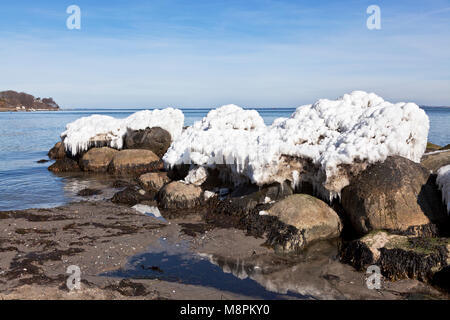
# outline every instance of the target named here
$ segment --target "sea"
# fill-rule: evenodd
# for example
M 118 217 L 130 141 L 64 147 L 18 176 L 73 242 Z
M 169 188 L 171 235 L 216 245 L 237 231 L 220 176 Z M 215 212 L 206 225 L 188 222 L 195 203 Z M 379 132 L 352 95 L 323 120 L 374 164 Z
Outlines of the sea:
M 47 159 L 47 151 L 60 139 L 60 135 L 65 129 L 66 124 L 79 118 L 95 114 L 109 115 L 118 118 L 124 118 L 142 109 L 79 109 L 48 112 L 43 111 L 35 112 L 0 112 L 0 211 L 25 209 L 30 208 L 45 208 L 54 207 L 81 200 L 77 193 L 86 187 L 107 189 L 108 183 L 107 179 L 97 179 L 91 175 L 79 174 L 53 174 L 46 169 L 52 162 L 37 163 L 38 161 Z M 439 145 L 446 145 L 450 143 L 450 108 L 440 107 L 423 107 L 430 120 L 429 141 Z M 270 125 L 274 119 L 281 117 L 289 117 L 295 109 L 291 108 L 262 108 L 257 110 L 263 118 L 266 124 Z M 205 116 L 211 109 L 182 109 L 185 116 L 185 125 L 191 125 Z M 110 196 L 107 191 L 101 196 L 106 197 Z

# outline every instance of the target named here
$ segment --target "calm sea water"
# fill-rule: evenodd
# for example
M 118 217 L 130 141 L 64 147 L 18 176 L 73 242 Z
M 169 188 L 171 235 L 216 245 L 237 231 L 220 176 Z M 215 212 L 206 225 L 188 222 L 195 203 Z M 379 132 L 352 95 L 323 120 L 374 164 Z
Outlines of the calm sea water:
M 88 110 L 77 110 L 53 112 L 17 113 L 0 113 L 0 210 L 14 210 L 18 209 L 52 207 L 64 204 L 70 201 L 81 199 L 75 195 L 80 190 L 87 187 L 93 188 L 106 186 L 108 181 L 81 174 L 73 175 L 56 175 L 46 170 L 50 163 L 36 163 L 41 159 L 46 159 L 48 150 L 60 139 L 59 135 L 65 129 L 65 125 L 81 117 L 96 114 L 102 114 L 120 118 L 124 118 L 139 110 L 117 110 L 92 109 Z M 450 108 L 424 108 L 430 119 L 430 126 L 429 141 L 441 145 L 450 144 Z M 290 116 L 294 109 L 257 109 L 268 125 L 276 118 Z M 185 125 L 189 125 L 205 116 L 210 109 L 184 109 Z M 107 190 L 103 197 L 108 197 L 114 190 Z

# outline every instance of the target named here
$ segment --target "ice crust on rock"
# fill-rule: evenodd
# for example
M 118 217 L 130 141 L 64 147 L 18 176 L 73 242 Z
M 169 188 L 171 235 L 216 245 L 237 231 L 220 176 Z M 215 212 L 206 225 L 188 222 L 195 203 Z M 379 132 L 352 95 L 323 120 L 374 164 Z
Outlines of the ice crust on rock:
M 173 141 L 181 134 L 184 123 L 184 116 L 181 110 L 170 108 L 165 109 L 145 110 L 137 112 L 124 119 L 117 119 L 109 116 L 101 115 L 94 115 L 78 119 L 71 123 L 67 124 L 66 129 L 61 135 L 66 150 L 70 152 L 74 156 L 95 146 L 107 146 L 118 149 L 123 148 L 123 139 L 128 129 L 133 130 L 137 130 L 155 127 L 160 127 L 170 132 Z
M 203 184 L 206 180 L 208 176 L 208 172 L 206 168 L 202 167 L 197 167 L 190 170 L 184 180 L 187 184 L 193 184 L 197 186 L 199 186 Z
M 339 195 L 342 188 L 348 185 L 351 174 L 355 174 L 364 169 L 367 164 L 386 160 L 388 156 L 399 155 L 418 163 L 426 148 L 429 125 L 428 116 L 415 103 L 390 103 L 373 93 L 355 91 L 336 100 L 321 99 L 311 105 L 300 106 L 289 118 L 277 118 L 271 126 L 266 126 L 257 111 L 243 109 L 234 105 L 229 105 L 210 111 L 206 117 L 187 129 L 176 139 L 163 158 L 166 166 L 170 167 L 181 164 L 193 164 L 212 168 L 225 164 L 230 178 L 236 184 L 250 182 L 261 185 L 288 180 L 298 186 L 305 181 L 312 183 L 317 192 L 325 199 L 330 199 Z
M 447 208 L 447 212 L 450 213 L 450 165 L 449 165 L 442 167 L 438 170 L 437 175 L 437 179 L 436 181 L 442 193 L 442 197 L 444 202 L 445 203 Z
M 245 110 L 235 105 L 226 105 L 209 112 L 206 117 L 201 120 L 196 122 L 190 127 L 185 130 L 173 143 L 163 158 L 166 165 L 170 167 L 183 164 L 195 164 L 207 167 L 214 167 L 221 164 L 237 164 L 237 169 L 234 165 L 228 167 L 231 171 L 234 180 L 242 179 L 240 175 L 251 176 L 251 172 L 246 170 L 252 169 L 247 165 L 257 156 L 255 147 L 259 136 L 263 135 L 267 128 L 262 118 L 256 110 Z

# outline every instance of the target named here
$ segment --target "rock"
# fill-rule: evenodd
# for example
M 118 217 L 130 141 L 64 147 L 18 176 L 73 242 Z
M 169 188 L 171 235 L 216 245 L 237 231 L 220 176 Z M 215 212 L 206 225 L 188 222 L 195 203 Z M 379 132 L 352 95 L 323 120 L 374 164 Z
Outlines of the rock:
M 171 181 L 168 177 L 166 172 L 150 172 L 152 173 L 147 173 L 139 177 L 139 182 L 143 189 L 147 191 L 149 191 L 158 192 L 163 186 Z
M 108 169 L 108 167 L 112 160 L 115 154 L 120 152 L 114 149 L 106 147 L 101 148 L 91 148 L 88 152 L 84 154 L 80 161 L 82 167 L 84 171 L 101 172 L 106 172 Z
M 257 205 L 264 204 L 279 200 L 293 194 L 293 191 L 289 184 L 285 183 L 281 184 L 275 183 L 270 185 L 261 187 L 261 188 L 255 185 L 242 185 L 232 192 L 230 197 L 219 202 L 214 210 L 220 214 L 232 214 L 234 215 L 238 213 L 247 214 L 257 207 Z
M 450 144 L 447 144 L 447 145 L 439 149 L 440 150 L 450 150 Z
M 136 186 L 136 183 L 130 182 L 131 181 L 120 180 L 116 180 L 111 184 L 112 188 L 119 188 L 132 187 Z
M 214 168 L 208 168 L 207 171 L 207 175 L 206 179 L 201 185 L 204 190 L 212 190 L 217 191 L 222 188 L 226 188 L 231 189 L 235 186 L 234 185 L 229 179 L 221 179 L 224 178 L 223 173 L 225 171 L 229 169 L 224 165 L 216 165 L 216 167 Z M 187 175 L 186 177 L 183 179 L 186 179 Z
M 205 192 L 204 190 L 204 200 L 206 201 L 216 196 L 216 193 L 215 193 L 211 191 L 206 190 Z
M 450 164 L 450 150 L 448 151 L 436 152 L 437 153 L 428 154 L 424 155 L 421 160 L 421 165 L 428 169 L 434 173 L 435 173 L 439 170 L 438 169 L 442 167 Z
M 77 194 L 78 196 L 82 196 L 84 197 L 89 196 L 98 195 L 102 194 L 102 191 L 98 189 L 94 189 L 86 188 L 82 190 L 80 190 Z
M 163 168 L 163 164 L 160 158 L 154 154 L 151 150 L 135 149 L 129 149 L 117 152 L 114 156 L 109 166 L 108 171 L 113 174 L 120 175 L 141 175 L 148 172 L 155 171 L 159 170 Z
M 280 242 L 273 238 L 271 242 L 277 250 L 281 250 L 285 252 L 296 251 L 315 241 L 335 238 L 339 236 L 342 229 L 341 221 L 337 213 L 324 202 L 309 195 L 303 194 L 295 194 L 289 196 L 273 205 L 267 212 L 271 216 L 277 217 L 278 220 L 286 225 L 295 227 L 297 232 L 290 235 L 289 241 Z
M 189 170 L 188 174 L 185 178 L 184 181 L 189 184 L 193 184 L 197 186 L 200 186 L 207 180 L 208 176 L 208 171 L 205 167 L 199 166 L 201 167 L 196 167 L 190 170 Z
M 112 197 L 111 202 L 118 204 L 125 204 L 131 206 L 148 201 L 154 201 L 156 193 L 152 192 L 145 192 L 144 190 L 133 187 L 127 187 L 123 190 L 118 192 Z
M 170 146 L 172 141 L 171 136 L 169 132 L 159 127 L 155 127 L 151 128 L 148 128 L 144 130 L 128 130 L 125 139 L 125 149 L 145 149 L 153 151 L 158 157 L 162 157 Z
M 431 231 L 430 225 L 431 221 L 438 224 L 444 223 L 446 217 L 440 194 L 432 177 L 427 169 L 416 163 L 405 158 L 396 156 L 387 158 L 385 162 L 372 164 L 364 171 L 353 178 L 350 184 L 342 190 L 342 205 L 354 229 L 362 235 L 374 230 L 392 230 L 418 234 Z
M 182 164 L 180 165 L 176 165 L 172 167 L 169 167 L 167 168 L 168 172 L 168 176 L 171 180 L 176 181 L 185 179 L 186 175 L 187 176 L 190 169 L 190 165 L 188 164 Z
M 35 162 L 41 164 L 42 163 L 46 163 L 50 161 L 51 160 L 46 159 L 42 159 Z
M 425 281 L 430 281 L 442 270 L 448 266 L 450 262 L 450 238 L 437 238 L 411 237 L 400 235 L 396 235 L 383 231 L 378 231 L 369 234 L 360 239 L 351 242 L 343 246 L 341 253 L 341 260 L 352 265 L 359 270 L 366 270 L 369 265 L 376 265 L 380 267 L 382 275 L 390 280 L 397 280 L 406 278 L 410 278 Z
M 425 151 L 426 153 L 436 151 L 440 149 L 441 148 L 442 148 L 441 146 L 434 144 L 430 142 L 427 142 L 426 150 Z
M 56 160 L 56 162 L 51 165 L 48 169 L 50 171 L 58 173 L 61 172 L 76 172 L 80 171 L 80 168 L 77 162 L 67 157 L 62 159 Z
M 201 188 L 197 186 L 189 184 L 186 184 L 180 181 L 175 181 L 165 185 L 159 193 L 159 201 L 162 207 L 166 209 L 184 209 L 191 208 L 195 207 L 199 205 L 203 202 L 203 192 Z
M 61 142 L 57 142 L 53 148 L 48 152 L 48 157 L 53 160 L 62 159 L 66 157 L 66 154 L 63 143 Z

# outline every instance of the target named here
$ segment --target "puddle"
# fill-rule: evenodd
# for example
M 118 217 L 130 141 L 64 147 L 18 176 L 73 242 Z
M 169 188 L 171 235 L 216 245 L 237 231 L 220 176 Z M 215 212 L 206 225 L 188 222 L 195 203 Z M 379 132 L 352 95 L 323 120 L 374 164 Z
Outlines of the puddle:
M 306 296 L 291 292 L 283 293 L 274 292 L 267 289 L 246 275 L 251 274 L 256 274 L 263 271 L 261 269 L 247 266 L 244 272 L 236 273 L 226 269 L 222 269 L 210 256 L 197 254 L 190 252 L 186 243 L 168 244 L 166 240 L 160 239 L 161 248 L 157 249 L 153 248 L 148 252 L 134 256 L 129 261 L 127 266 L 123 269 L 118 270 L 101 274 L 103 276 L 137 279 L 157 279 L 172 282 L 209 287 L 224 291 L 247 296 L 258 299 L 310 299 L 310 296 Z
M 197 252 L 193 251 L 192 243 L 187 240 L 179 242 L 165 238 L 161 238 L 147 252 L 133 256 L 125 267 L 121 269 L 101 274 L 103 276 L 133 279 L 157 279 L 170 282 L 214 288 L 223 292 L 223 296 L 227 300 L 227 293 L 246 296 L 255 299 L 275 300 L 292 299 L 354 299 L 358 300 L 375 299 L 414 299 L 433 298 L 442 299 L 441 294 L 430 287 L 415 280 L 407 280 L 396 282 L 384 282 L 382 290 L 371 290 L 367 287 L 365 274 L 354 270 L 351 266 L 340 263 L 337 254 L 337 243 L 333 241 L 323 241 L 313 244 L 300 254 L 296 255 L 280 255 L 273 253 L 250 254 L 237 259 L 229 255 L 231 248 L 224 246 L 222 250 L 218 250 L 214 245 L 212 248 L 204 247 Z M 226 257 L 221 254 L 222 251 L 226 253 Z

